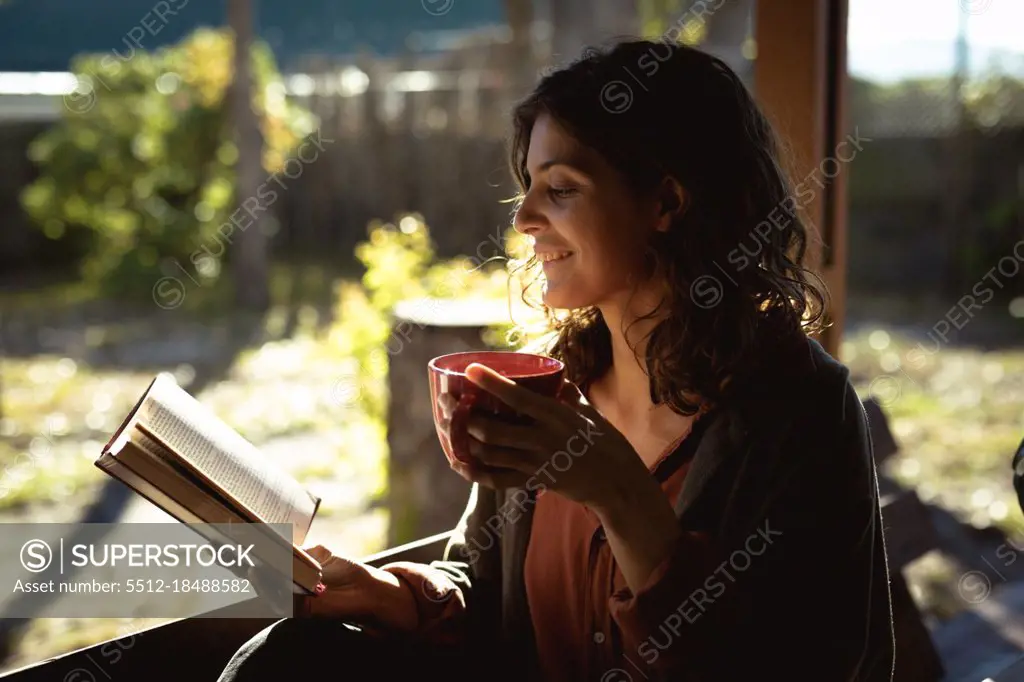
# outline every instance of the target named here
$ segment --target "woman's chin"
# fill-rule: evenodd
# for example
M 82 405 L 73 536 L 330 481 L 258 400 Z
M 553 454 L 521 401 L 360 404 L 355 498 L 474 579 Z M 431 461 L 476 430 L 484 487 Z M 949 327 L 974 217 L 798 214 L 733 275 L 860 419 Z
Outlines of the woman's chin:
M 587 307 L 593 303 L 585 297 L 571 291 L 571 287 L 557 286 L 552 287 L 549 283 L 544 289 L 542 298 L 543 304 L 550 308 L 561 309 L 573 309 Z

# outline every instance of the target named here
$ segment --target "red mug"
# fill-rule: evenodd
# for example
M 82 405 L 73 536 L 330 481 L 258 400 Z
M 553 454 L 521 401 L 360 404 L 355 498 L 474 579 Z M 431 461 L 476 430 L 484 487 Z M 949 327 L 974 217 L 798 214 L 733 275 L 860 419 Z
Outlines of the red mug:
M 489 414 L 513 423 L 528 423 L 530 419 L 518 413 L 495 396 L 475 384 L 466 377 L 465 370 L 472 363 L 482 364 L 519 385 L 543 395 L 554 397 L 559 393 L 564 377 L 564 364 L 556 359 L 539 355 L 510 351 L 469 351 L 435 357 L 428 364 L 429 379 L 435 427 L 444 452 L 449 461 L 470 462 L 472 456 L 469 451 L 469 435 L 466 430 L 466 421 L 471 411 Z M 447 434 L 442 427 L 444 415 L 439 403 L 440 396 L 448 393 L 458 402 L 452 411 Z

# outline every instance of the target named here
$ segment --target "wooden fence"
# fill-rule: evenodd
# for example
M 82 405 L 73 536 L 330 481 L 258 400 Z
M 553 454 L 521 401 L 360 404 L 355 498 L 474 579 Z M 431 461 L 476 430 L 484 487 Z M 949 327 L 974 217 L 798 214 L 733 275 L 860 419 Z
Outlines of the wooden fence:
M 476 252 L 480 242 L 510 225 L 512 204 L 503 202 L 514 194 L 504 150 L 510 112 L 517 95 L 502 65 L 504 57 L 499 43 L 486 49 L 467 50 L 436 58 L 402 58 L 390 61 L 364 59 L 353 63 L 313 64 L 305 71 L 319 75 L 291 82 L 292 90 L 302 93 L 295 98 L 318 117 L 324 153 L 305 167 L 286 192 L 278 213 L 284 227 L 277 244 L 294 252 L 323 252 L 324 248 L 348 256 L 353 245 L 366 236 L 366 226 L 371 219 L 389 219 L 401 211 L 414 210 L 423 214 L 442 256 Z
M 485 257 L 495 254 L 494 238 L 510 225 L 512 204 L 502 202 L 514 194 L 504 155 L 511 107 L 526 91 L 511 80 L 517 63 L 509 41 L 497 37 L 437 55 L 411 54 L 396 58 L 310 59 L 289 82 L 294 98 L 318 118 L 324 151 L 292 177 L 279 177 L 285 187 L 273 207 L 281 226 L 273 241 L 273 257 L 310 254 L 340 263 L 351 262 L 353 246 L 366 237 L 367 223 L 409 210 L 423 213 L 442 258 L 462 253 Z M 968 288 L 1024 234 L 1008 232 L 1006 216 L 1013 212 L 1021 225 L 1021 190 L 1017 187 L 1024 130 L 1017 119 L 998 130 L 973 132 L 968 141 L 973 161 L 966 182 L 953 183 L 946 172 L 966 160 L 946 153 L 950 131 L 929 128 L 911 137 L 904 127 L 893 128 L 895 107 L 853 99 L 850 124 L 873 141 L 850 167 L 850 292 L 919 294 L 941 290 L 952 259 L 971 257 L 985 267 L 965 274 Z M 47 123 L 5 123 L 0 129 L 0 158 L 6 162 L 0 193 L 0 279 L 24 285 L 35 272 L 47 268 L 65 272 L 74 267 L 76 245 L 66 240 L 58 246 L 46 240 L 21 211 L 17 194 L 36 174 L 25 154 L 29 141 L 44 130 Z M 972 249 L 958 249 L 944 237 L 944 198 L 952 187 L 958 187 L 971 209 L 963 223 L 964 237 Z M 535 45 L 536 63 L 549 63 L 543 43 Z M 963 286 L 956 286 L 947 295 L 958 295 Z

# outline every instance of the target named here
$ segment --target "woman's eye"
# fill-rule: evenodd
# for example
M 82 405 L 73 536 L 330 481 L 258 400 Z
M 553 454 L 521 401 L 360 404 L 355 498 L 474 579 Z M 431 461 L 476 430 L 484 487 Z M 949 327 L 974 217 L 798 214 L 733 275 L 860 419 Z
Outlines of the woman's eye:
M 573 195 L 578 191 L 577 188 L 571 187 L 550 187 L 549 192 L 556 198 L 566 198 Z

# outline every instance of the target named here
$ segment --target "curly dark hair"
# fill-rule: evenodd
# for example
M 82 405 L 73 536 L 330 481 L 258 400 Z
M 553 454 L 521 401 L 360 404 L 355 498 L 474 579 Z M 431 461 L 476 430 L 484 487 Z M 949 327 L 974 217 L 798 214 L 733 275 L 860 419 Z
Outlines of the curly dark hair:
M 530 184 L 526 162 L 532 127 L 540 114 L 548 114 L 579 142 L 602 155 L 637 193 L 651 193 L 669 176 L 685 188 L 687 203 L 668 232 L 655 232 L 646 247 L 649 276 L 665 278 L 672 293 L 646 318 L 668 312 L 647 337 L 645 364 L 652 401 L 687 415 L 728 398 L 732 389 L 779 359 L 771 352 L 822 330 L 828 293 L 823 284 L 804 264 L 809 229 L 793 197 L 772 127 L 736 74 L 721 60 L 690 46 L 632 39 L 603 49 L 587 48 L 580 59 L 545 76 L 514 111 L 509 161 L 522 198 Z M 567 378 L 583 387 L 604 373 L 611 363 L 610 333 L 598 308 L 590 307 L 559 314 L 542 304 L 549 342 L 544 352 L 567 363 Z M 527 295 L 540 273 L 535 255 L 512 269 L 526 272 L 523 301 L 536 308 Z M 720 299 L 709 306 L 708 293 Z

